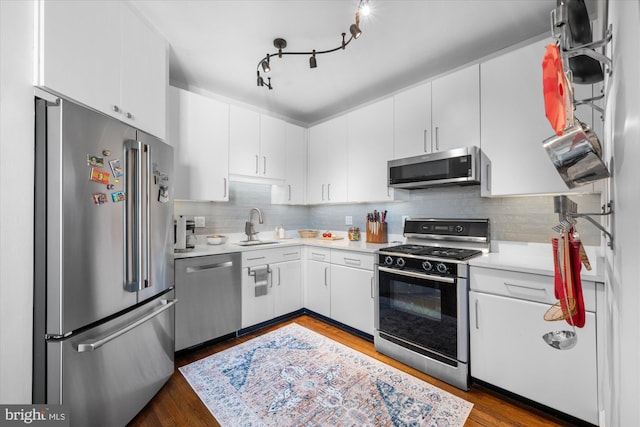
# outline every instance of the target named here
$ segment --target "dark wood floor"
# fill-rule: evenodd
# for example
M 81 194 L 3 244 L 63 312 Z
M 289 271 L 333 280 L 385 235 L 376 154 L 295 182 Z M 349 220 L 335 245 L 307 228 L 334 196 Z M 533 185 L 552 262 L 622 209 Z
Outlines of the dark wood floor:
M 185 426 L 215 426 L 219 425 L 199 398 L 191 388 L 177 368 L 288 324 L 294 322 L 383 362 L 426 381 L 442 389 L 473 403 L 474 406 L 465 426 L 568 426 L 572 424 L 484 387 L 474 384 L 470 391 L 466 392 L 449 385 L 376 352 L 372 343 L 308 315 L 302 315 L 291 320 L 239 337 L 198 349 L 176 357 L 176 370 L 166 385 L 129 425 L 130 427 Z

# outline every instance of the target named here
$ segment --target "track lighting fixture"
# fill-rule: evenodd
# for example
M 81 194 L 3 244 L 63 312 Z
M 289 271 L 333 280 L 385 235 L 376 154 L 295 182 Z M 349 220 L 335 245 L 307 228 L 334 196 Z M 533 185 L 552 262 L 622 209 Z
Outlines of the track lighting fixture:
M 334 52 L 340 50 L 344 50 L 351 41 L 360 37 L 362 33 L 360 26 L 360 14 L 367 16 L 370 12 L 369 0 L 360 0 L 355 16 L 355 23 L 350 26 L 349 30 L 351 35 L 349 39 L 345 41 L 346 33 L 342 33 L 342 40 L 340 46 L 335 48 L 321 51 L 312 50 L 311 52 L 307 51 L 303 52 L 282 52 L 287 45 L 287 41 L 281 38 L 276 38 L 273 42 L 274 47 L 278 49 L 277 53 L 268 54 L 259 61 L 257 71 L 257 86 L 262 87 L 266 87 L 271 91 L 273 88 L 269 77 L 266 83 L 260 74 L 260 67 L 266 73 L 270 71 L 270 59 L 277 55 L 279 59 L 284 55 L 311 55 L 309 58 L 309 64 L 310 68 L 317 68 L 317 62 L 316 55 L 324 54 Z

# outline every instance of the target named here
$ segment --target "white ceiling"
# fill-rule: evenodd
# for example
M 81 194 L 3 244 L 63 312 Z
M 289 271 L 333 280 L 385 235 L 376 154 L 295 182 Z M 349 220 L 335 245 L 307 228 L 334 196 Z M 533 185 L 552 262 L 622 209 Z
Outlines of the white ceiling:
M 170 77 L 174 85 L 215 93 L 306 125 L 313 124 L 363 103 L 376 99 L 550 30 L 549 14 L 557 0 L 370 0 L 372 14 L 361 21 L 362 36 L 349 44 L 345 50 L 317 56 L 318 67 L 310 70 L 308 55 L 294 55 L 271 58 L 272 71 L 264 76 L 272 77 L 273 91 L 256 85 L 257 63 L 268 53 L 276 53 L 272 40 L 278 37 L 286 38 L 288 45 L 284 52 L 332 49 L 340 44 L 342 31 L 349 35 L 349 27 L 355 20 L 358 0 L 132 0 L 133 4 L 167 40 L 171 46 Z

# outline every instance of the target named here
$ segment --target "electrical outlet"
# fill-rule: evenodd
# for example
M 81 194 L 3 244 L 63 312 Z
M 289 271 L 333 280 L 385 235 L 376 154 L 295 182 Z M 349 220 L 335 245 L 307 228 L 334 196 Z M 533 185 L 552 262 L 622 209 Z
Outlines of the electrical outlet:
M 353 220 L 352 216 L 345 216 L 345 225 L 353 225 Z
M 194 217 L 195 227 L 197 228 L 201 228 L 205 227 L 205 217 L 203 216 L 196 216 Z

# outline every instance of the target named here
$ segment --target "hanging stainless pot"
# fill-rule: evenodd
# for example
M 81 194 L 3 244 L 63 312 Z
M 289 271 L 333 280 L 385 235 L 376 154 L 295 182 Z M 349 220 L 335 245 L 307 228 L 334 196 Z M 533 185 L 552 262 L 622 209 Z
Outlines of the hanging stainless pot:
M 594 131 L 574 116 L 573 92 L 570 81 L 572 79 L 567 79 L 567 94 L 569 102 L 568 109 L 568 125 L 563 134 L 559 136 L 555 135 L 543 141 L 543 145 L 553 164 L 568 187 L 572 188 L 602 179 L 610 177 L 609 171 L 602 160 L 602 150 L 600 142 Z
M 602 152 L 600 142 L 596 134 L 585 124 L 574 118 L 574 124 L 565 130 L 562 136 L 554 136 L 543 141 L 543 145 L 555 167 L 569 188 L 573 188 L 577 186 L 610 177 L 610 173 L 601 158 Z

